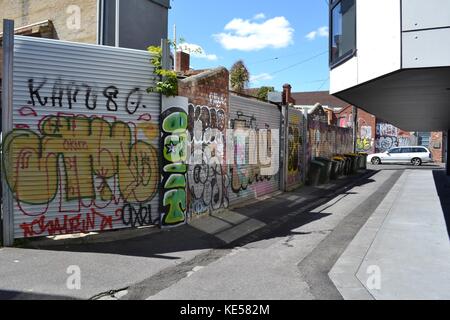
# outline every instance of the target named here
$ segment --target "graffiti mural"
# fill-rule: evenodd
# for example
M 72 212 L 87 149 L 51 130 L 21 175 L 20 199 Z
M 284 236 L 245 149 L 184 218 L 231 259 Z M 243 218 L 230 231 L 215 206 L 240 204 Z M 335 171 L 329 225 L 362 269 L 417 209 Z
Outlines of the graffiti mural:
M 297 185 L 302 182 L 303 148 L 303 136 L 302 132 L 303 124 L 303 116 L 300 112 L 293 110 L 289 110 L 288 133 L 288 139 L 287 143 L 288 147 L 288 157 L 287 162 L 288 168 L 287 177 L 287 187 Z
M 43 87 L 42 83 L 38 89 L 30 91 L 30 104 L 17 110 L 15 128 L 5 136 L 3 143 L 5 177 L 15 199 L 16 220 L 21 221 L 20 226 L 24 237 L 65 234 L 98 230 L 110 230 L 118 227 L 151 225 L 158 222 L 158 210 L 150 204 L 157 192 L 159 171 L 157 149 L 149 142 L 157 137 L 157 125 L 152 122 L 150 114 L 144 114 L 133 121 L 123 122 L 112 116 L 90 116 L 59 112 L 52 114 L 39 111 L 34 105 L 33 98 L 44 103 L 50 99 L 40 97 L 39 90 Z M 58 100 L 52 95 L 51 100 Z
M 375 148 L 377 153 L 385 152 L 394 147 L 409 146 L 416 144 L 416 140 L 414 136 L 407 132 L 405 132 L 394 126 L 388 123 L 382 122 L 378 122 L 376 126 L 376 143 Z
M 174 226 L 185 223 L 187 217 L 186 213 L 187 209 L 186 189 L 187 183 L 186 179 L 188 150 L 188 115 L 184 109 L 177 107 L 172 107 L 162 113 L 162 137 L 163 163 L 162 184 L 163 190 L 162 201 L 163 211 L 161 215 L 161 224 L 163 227 Z
M 189 123 L 188 127 L 189 135 L 190 157 L 188 175 L 189 214 L 194 215 L 199 215 L 212 212 L 223 208 L 227 208 L 229 204 L 228 191 L 229 179 L 226 171 L 225 158 L 225 133 L 227 125 L 225 111 L 219 108 L 204 106 L 196 106 L 189 104 Z M 223 105 L 223 99 L 219 99 L 216 95 L 210 97 L 220 105 Z
M 374 141 L 373 136 L 372 127 L 366 123 L 363 119 L 358 119 L 358 128 L 356 146 L 356 151 L 359 152 L 372 153 L 373 151 Z
M 323 108 L 319 106 L 313 111 L 312 116 L 308 115 L 308 158 L 311 160 L 316 157 L 321 157 L 330 158 L 338 154 L 344 154 L 353 152 L 353 138 L 352 129 L 333 126 L 330 126 L 325 118 Z
M 247 197 L 253 194 L 258 195 L 263 194 L 272 189 L 273 185 L 271 181 L 276 173 L 270 174 L 266 174 L 266 170 L 274 166 L 273 158 L 279 154 L 278 144 L 273 144 L 272 134 L 279 135 L 278 130 L 273 131 L 268 123 L 264 123 L 261 129 L 254 115 L 247 114 L 241 111 L 237 111 L 230 122 L 234 135 L 233 140 L 234 154 L 230 168 L 231 190 L 236 197 Z

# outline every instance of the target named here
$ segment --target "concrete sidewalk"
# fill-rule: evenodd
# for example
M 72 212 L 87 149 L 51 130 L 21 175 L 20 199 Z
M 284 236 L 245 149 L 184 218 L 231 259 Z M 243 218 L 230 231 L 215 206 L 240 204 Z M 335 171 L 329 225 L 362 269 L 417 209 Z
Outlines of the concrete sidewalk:
M 447 208 L 440 203 L 446 203 L 445 198 L 449 196 L 448 181 L 442 178 L 444 171 L 435 171 L 407 170 L 392 189 L 331 270 L 329 276 L 345 299 L 450 299 L 450 241 L 445 219 L 448 215 Z M 437 182 L 437 177 L 441 177 L 441 184 Z
M 218 258 L 208 256 L 210 252 L 217 248 L 233 248 L 242 238 L 251 239 L 263 236 L 264 232 L 292 218 L 289 214 L 301 210 L 309 210 L 329 201 L 338 195 L 346 192 L 356 185 L 362 185 L 374 182 L 369 177 L 376 172 L 370 172 L 365 174 L 341 179 L 325 186 L 301 188 L 294 192 L 275 195 L 240 208 L 235 208 L 216 215 L 199 219 L 188 225 L 161 232 L 150 231 L 136 238 L 119 240 L 110 242 L 94 243 L 76 243 L 72 245 L 70 241 L 56 242 L 50 246 L 46 245 L 38 248 L 0 248 L 0 299 L 88 299 L 94 296 L 111 296 L 110 291 L 123 291 L 134 284 L 156 277 L 167 286 L 170 281 L 177 281 L 185 277 L 191 270 L 190 263 L 196 259 Z M 82 285 L 81 290 L 68 290 L 66 283 L 69 276 L 68 271 L 69 266 L 77 266 L 81 269 Z M 305 216 L 301 223 L 305 225 L 325 216 L 323 215 Z M 173 268 L 177 271 L 170 275 L 166 273 L 164 279 L 160 279 L 159 274 Z

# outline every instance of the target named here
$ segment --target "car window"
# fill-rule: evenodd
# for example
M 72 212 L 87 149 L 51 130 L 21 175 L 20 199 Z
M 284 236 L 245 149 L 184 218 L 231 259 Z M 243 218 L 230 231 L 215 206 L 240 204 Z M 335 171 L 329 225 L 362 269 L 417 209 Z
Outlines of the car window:
M 416 153 L 427 153 L 426 149 L 422 148 L 413 148 L 413 152 Z
M 403 148 L 401 149 L 402 153 L 410 153 L 414 152 L 413 149 L 414 148 Z
M 388 152 L 392 154 L 397 154 L 401 153 L 401 149 L 397 148 L 393 148 L 395 149 L 392 149 Z

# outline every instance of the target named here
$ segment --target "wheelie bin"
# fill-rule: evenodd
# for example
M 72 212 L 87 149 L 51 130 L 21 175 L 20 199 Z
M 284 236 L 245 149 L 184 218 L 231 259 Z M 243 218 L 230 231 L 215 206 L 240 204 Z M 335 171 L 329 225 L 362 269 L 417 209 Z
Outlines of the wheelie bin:
M 315 186 L 319 185 L 320 177 L 321 177 L 321 173 L 324 169 L 325 165 L 321 162 L 313 160 L 310 163 L 309 171 L 308 176 L 308 185 Z

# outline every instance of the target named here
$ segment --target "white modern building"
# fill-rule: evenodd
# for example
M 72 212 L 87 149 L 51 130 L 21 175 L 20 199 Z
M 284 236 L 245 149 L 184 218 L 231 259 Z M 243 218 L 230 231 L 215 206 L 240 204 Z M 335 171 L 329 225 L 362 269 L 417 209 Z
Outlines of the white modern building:
M 351 104 L 361 108 L 405 130 L 414 131 L 448 131 L 450 127 L 450 0 L 332 0 L 330 6 L 330 93 Z

